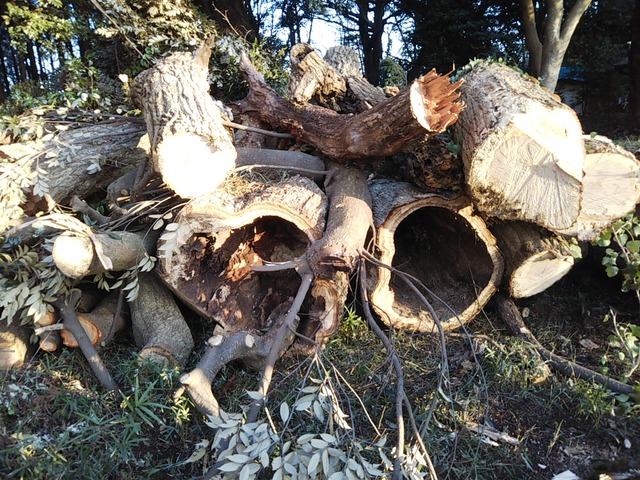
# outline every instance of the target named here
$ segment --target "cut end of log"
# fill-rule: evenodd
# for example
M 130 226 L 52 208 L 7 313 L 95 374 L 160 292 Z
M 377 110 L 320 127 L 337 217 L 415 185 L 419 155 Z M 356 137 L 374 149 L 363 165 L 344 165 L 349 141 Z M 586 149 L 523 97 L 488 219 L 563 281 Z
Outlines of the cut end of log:
M 54 242 L 52 253 L 53 258 L 57 268 L 65 275 L 71 278 L 77 279 L 81 278 L 90 271 L 95 257 L 93 245 L 90 239 L 85 236 L 80 236 L 65 232 L 57 237 Z
M 427 132 L 442 132 L 449 126 L 455 123 L 464 106 L 462 102 L 458 100 L 461 93 L 457 91 L 462 83 L 462 79 L 452 84 L 448 76 L 438 75 L 434 69 L 414 82 L 410 88 L 412 110 L 417 121 Z
M 166 136 L 157 149 L 157 167 L 167 185 L 183 198 L 193 198 L 211 192 L 220 186 L 234 167 L 237 154 L 234 148 L 220 148 L 206 141 L 202 136 L 185 132 L 180 132 L 170 136 Z
M 509 284 L 509 293 L 514 298 L 527 298 L 542 292 L 554 284 L 568 273 L 573 268 L 575 261 L 570 255 L 562 256 L 555 255 L 551 252 L 542 252 L 527 259 L 511 276 Z

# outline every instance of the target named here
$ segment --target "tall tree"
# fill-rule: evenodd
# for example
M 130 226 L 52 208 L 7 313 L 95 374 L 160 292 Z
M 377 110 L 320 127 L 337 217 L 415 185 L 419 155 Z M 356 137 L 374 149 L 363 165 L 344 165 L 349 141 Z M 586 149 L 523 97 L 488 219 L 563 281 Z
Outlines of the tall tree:
M 630 98 L 632 119 L 636 129 L 640 129 L 640 0 L 636 0 L 633 14 L 631 22 L 631 46 L 629 58 L 631 83 L 631 87 Z
M 520 0 L 522 15 L 522 21 L 526 44 L 529 54 L 529 63 L 528 70 L 531 75 L 541 78 L 541 83 L 548 89 L 553 92 L 556 87 L 563 60 L 574 32 L 583 14 L 591 4 L 593 0 L 576 0 L 565 16 L 564 5 L 564 0 Z

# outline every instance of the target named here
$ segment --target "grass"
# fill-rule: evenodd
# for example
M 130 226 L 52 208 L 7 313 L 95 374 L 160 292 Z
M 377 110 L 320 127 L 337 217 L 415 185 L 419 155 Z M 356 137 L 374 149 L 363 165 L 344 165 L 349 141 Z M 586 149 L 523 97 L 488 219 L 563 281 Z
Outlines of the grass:
M 405 332 L 389 332 L 404 365 L 405 383 L 415 416 L 441 479 L 547 479 L 568 468 L 585 477 L 592 469 L 591 460 L 612 458 L 625 460 L 640 444 L 640 412 L 635 405 L 626 406 L 605 389 L 591 383 L 554 375 L 530 346 L 505 334 L 499 321 L 489 312 L 469 325 L 472 336 L 460 333 L 447 336 L 449 370 L 441 389 L 437 389 L 441 365 L 440 346 L 435 336 Z M 24 369 L 6 374 L 0 381 L 0 477 L 23 479 L 77 478 L 126 479 L 198 478 L 216 457 L 208 447 L 199 450 L 203 440 L 213 440 L 214 433 L 186 398 L 172 400 L 180 372 L 136 363 L 132 339 L 126 334 L 103 352 L 103 358 L 122 389 L 121 394 L 103 393 L 79 352 L 66 349 L 57 354 L 38 354 Z M 301 396 L 300 389 L 313 384 L 312 378 L 329 379 L 341 409 L 348 415 L 352 430 L 346 436 L 369 449 L 363 453 L 371 462 L 380 461 L 374 445 L 387 435 L 384 451 L 390 456 L 396 435 L 395 398 L 395 377 L 386 352 L 361 317 L 351 310 L 317 362 L 306 357 L 288 356 L 279 361 L 267 406 L 279 430 L 278 409 L 283 401 L 292 407 Z M 560 322 L 548 317 L 544 309 L 544 294 L 526 304 L 532 313 L 528 321 L 541 340 L 585 363 L 577 340 L 594 326 L 567 317 L 592 306 L 577 304 L 574 292 L 565 302 L 554 302 Z M 245 391 L 257 388 L 259 374 L 231 364 L 224 369 L 213 384 L 224 411 L 237 412 L 250 401 Z M 334 427 L 313 417 L 313 409 L 293 413 L 284 433 L 292 438 Z M 474 424 L 487 426 L 520 440 L 518 446 L 488 439 L 469 428 Z M 575 284 L 559 287 L 575 292 Z M 435 409 L 430 411 L 435 394 L 438 401 Z

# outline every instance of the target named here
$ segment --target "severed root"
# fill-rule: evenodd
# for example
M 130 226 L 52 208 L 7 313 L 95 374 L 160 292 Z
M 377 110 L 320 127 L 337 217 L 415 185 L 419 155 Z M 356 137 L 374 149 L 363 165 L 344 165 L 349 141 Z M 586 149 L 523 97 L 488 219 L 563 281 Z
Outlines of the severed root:
M 561 373 L 568 376 L 573 376 L 585 380 L 591 380 L 617 393 L 624 394 L 630 394 L 634 393 L 634 387 L 620 382 L 568 360 L 553 353 L 540 344 L 540 343 L 533 334 L 527 327 L 518 309 L 513 300 L 499 293 L 493 297 L 498 313 L 513 335 L 526 341 L 532 344 L 538 353 L 543 359 L 547 360 L 552 368 Z
M 68 297 L 60 297 L 55 303 L 63 320 L 64 329 L 72 333 L 77 340 L 79 346 L 94 373 L 102 385 L 107 389 L 113 391 L 119 390 L 117 385 L 106 368 L 79 321 L 75 311 L 75 306 L 79 299 L 81 292 L 76 289 L 71 292 Z

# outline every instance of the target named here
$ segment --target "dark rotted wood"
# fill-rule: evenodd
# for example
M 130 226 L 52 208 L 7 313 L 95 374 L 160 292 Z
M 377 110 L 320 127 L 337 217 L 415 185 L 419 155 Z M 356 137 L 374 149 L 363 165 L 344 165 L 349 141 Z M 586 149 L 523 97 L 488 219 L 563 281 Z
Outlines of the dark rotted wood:
M 325 225 L 326 197 L 314 182 L 305 177 L 296 176 L 273 183 L 252 182 L 231 187 L 228 191 L 221 189 L 193 200 L 184 207 L 176 221 L 178 225 L 171 250 L 166 250 L 170 245 L 163 239 L 160 244 L 159 275 L 181 300 L 200 315 L 221 325 L 226 331 L 261 330 L 275 307 L 296 294 L 300 281 L 299 276 L 291 269 L 278 272 L 256 272 L 251 268 L 269 262 L 285 262 L 304 254 L 309 245 L 322 237 Z
M 376 247 L 381 261 L 415 277 L 439 298 L 430 298 L 444 330 L 454 330 L 474 318 L 488 302 L 500 283 L 504 269 L 503 260 L 493 236 L 481 218 L 474 214 L 468 198 L 448 198 L 426 193 L 407 183 L 382 179 L 370 183 L 376 229 Z M 384 323 L 393 327 L 419 331 L 431 331 L 436 328 L 435 321 L 409 289 L 386 268 L 374 267 L 368 276 L 371 304 Z
M 222 121 L 227 119 L 221 107 L 209 94 L 209 85 L 207 79 L 211 46 L 207 44 L 192 53 L 175 53 L 157 62 L 154 66 L 135 77 L 131 87 L 132 98 L 142 110 L 151 144 L 151 161 L 153 169 L 161 175 L 164 182 L 180 196 L 190 198 L 212 191 L 223 182 L 227 174 L 235 165 L 236 153 L 231 132 L 225 128 Z
M 455 122 L 462 108 L 462 103 L 458 101 L 459 82 L 451 83 L 447 76 L 437 74 L 434 70 L 418 79 L 397 95 L 358 115 L 340 115 L 325 108 L 314 106 L 297 106 L 283 99 L 266 83 L 247 58 L 243 56 L 239 65 L 250 86 L 249 95 L 239 104 L 242 110 L 255 112 L 265 121 L 276 128 L 288 131 L 304 142 L 313 146 L 323 154 L 342 163 L 351 160 L 365 161 L 371 158 L 389 156 L 401 151 L 407 141 L 413 138 L 427 134 L 436 135 Z

